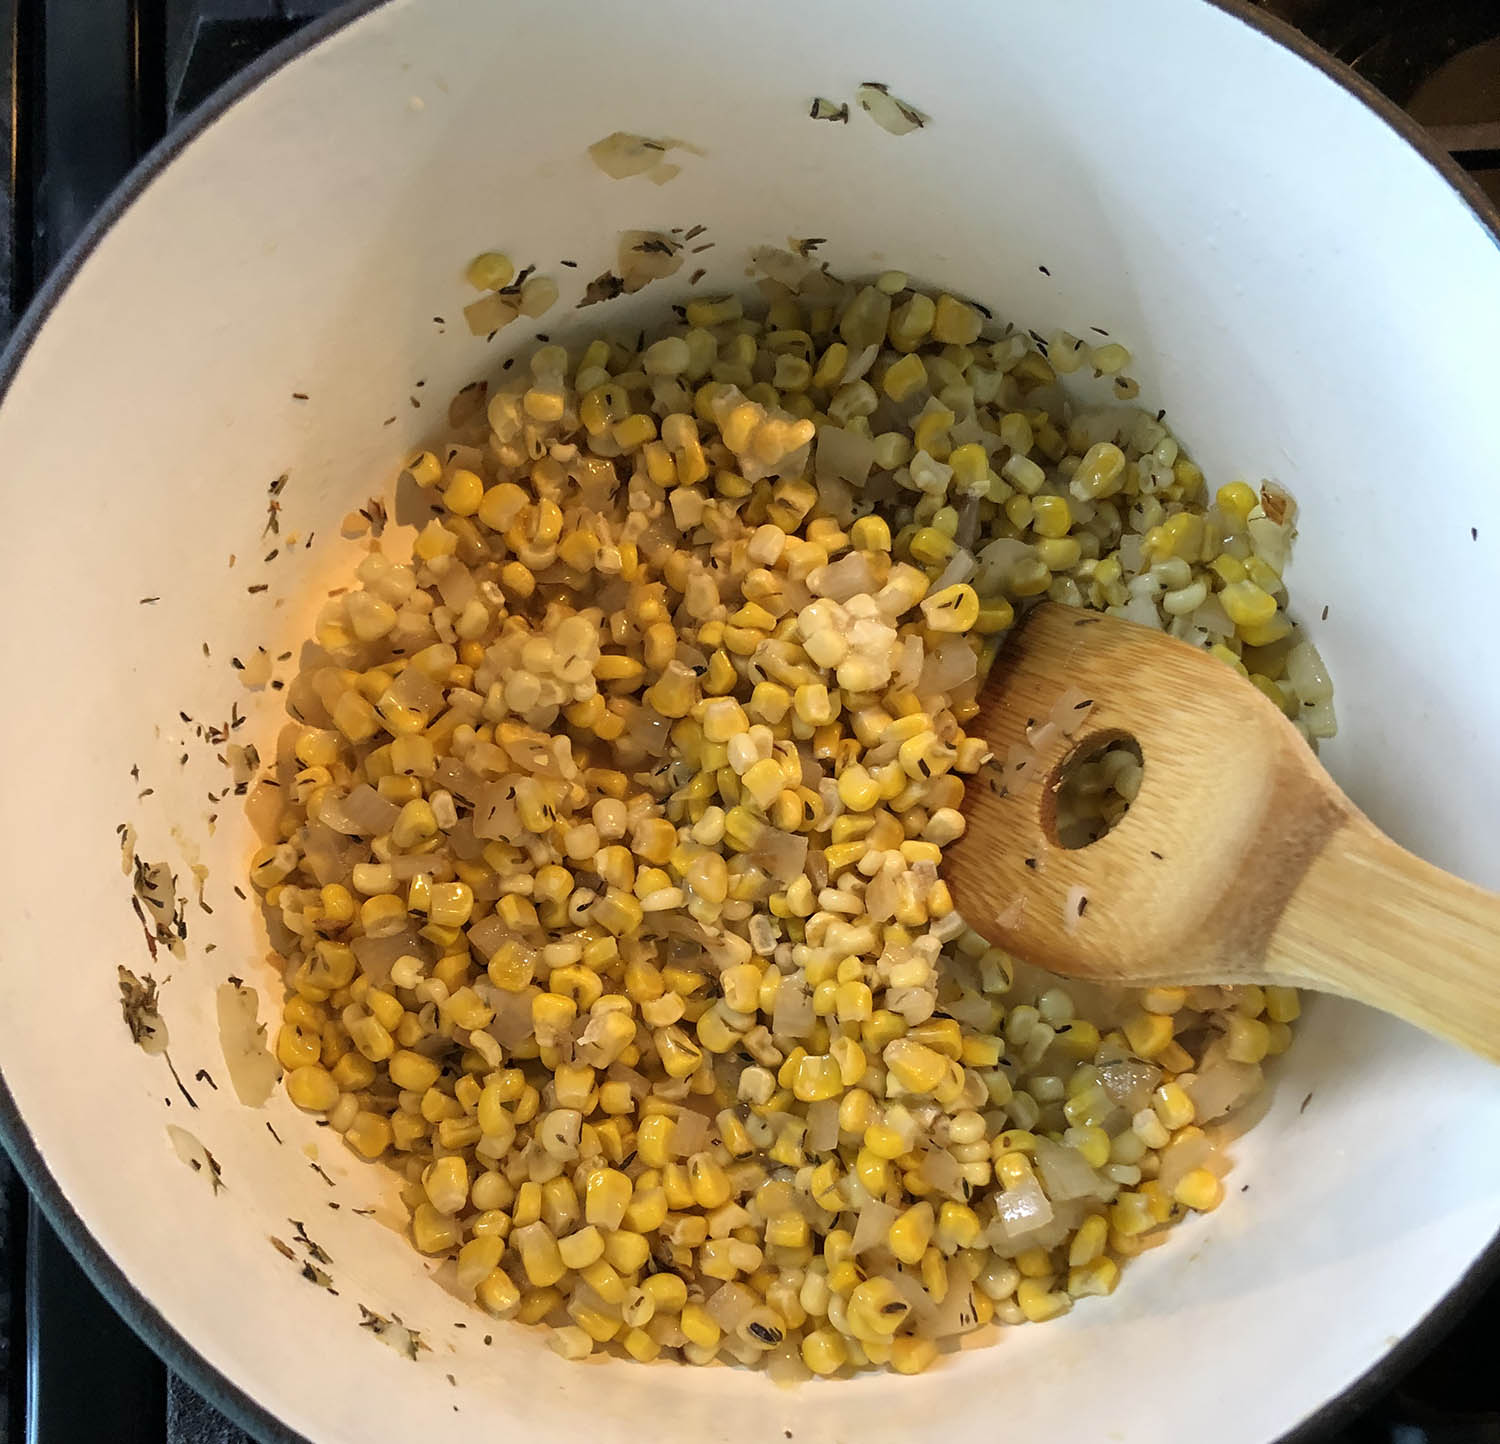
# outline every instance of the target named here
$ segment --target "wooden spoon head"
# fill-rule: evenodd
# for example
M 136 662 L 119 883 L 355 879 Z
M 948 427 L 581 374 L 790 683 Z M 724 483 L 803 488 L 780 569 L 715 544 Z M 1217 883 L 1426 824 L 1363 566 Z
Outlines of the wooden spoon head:
M 975 930 L 1029 962 L 1072 976 L 1125 983 L 1258 981 L 1265 945 L 1292 891 L 1330 834 L 1353 811 L 1293 726 L 1267 697 L 1222 662 L 1159 631 L 1109 616 L 1043 603 L 1006 642 L 965 730 L 986 738 L 995 760 L 967 781 L 965 835 L 945 851 L 945 873 L 960 912 Z M 1056 831 L 1058 790 L 1070 765 L 1127 736 L 1139 745 L 1144 771 L 1138 794 L 1112 831 L 1084 847 L 1063 847 Z

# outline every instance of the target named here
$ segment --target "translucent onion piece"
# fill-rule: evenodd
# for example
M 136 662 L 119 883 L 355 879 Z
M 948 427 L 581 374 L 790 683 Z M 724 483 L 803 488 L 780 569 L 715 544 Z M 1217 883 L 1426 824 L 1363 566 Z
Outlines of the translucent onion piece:
M 361 969 L 378 985 L 383 985 L 389 978 L 392 965 L 400 957 L 410 955 L 426 960 L 431 954 L 431 948 L 409 928 L 397 934 L 382 938 L 359 937 L 353 940 L 351 946 Z
M 1050 1222 L 1053 1217 L 1053 1205 L 1035 1179 L 1027 1179 L 1016 1187 L 1003 1189 L 995 1196 L 996 1226 L 1005 1240 L 1010 1242 Z
M 852 1251 L 857 1255 L 870 1249 L 884 1245 L 892 1225 L 898 1216 L 896 1209 L 878 1200 L 872 1200 L 865 1203 L 859 1213 L 853 1234 Z
M 768 827 L 763 830 L 749 856 L 760 867 L 781 882 L 791 882 L 802 873 L 808 853 L 809 844 L 807 835 L 786 832 L 775 828 Z
M 683 249 L 680 242 L 665 234 L 653 231 L 628 230 L 621 233 L 618 254 L 618 268 L 626 293 L 635 293 L 652 281 L 670 276 L 680 269 L 683 259 Z
M 388 832 L 400 814 L 401 810 L 366 783 L 361 783 L 342 799 L 332 792 L 324 794 L 318 817 L 325 826 L 345 835 L 376 836 Z
M 1220 1058 L 1201 1067 L 1192 1083 L 1184 1085 L 1194 1105 L 1197 1122 L 1202 1123 L 1219 1117 L 1246 1100 L 1261 1086 L 1262 1077 L 1259 1065 L 1240 1063 L 1224 1058 Z
M 881 128 L 896 136 L 906 135 L 924 126 L 929 118 L 914 107 L 891 95 L 882 84 L 866 83 L 859 86 L 855 92 L 857 102 Z
M 645 174 L 662 162 L 664 154 L 674 143 L 668 140 L 652 140 L 642 136 L 620 131 L 616 131 L 589 146 L 588 153 L 598 168 L 611 178 L 617 180 Z
M 516 837 L 520 830 L 519 814 L 515 802 L 515 787 L 505 782 L 496 782 L 479 789 L 473 798 L 475 809 L 473 820 L 473 833 L 476 838 L 501 840 Z
M 965 1199 L 964 1179 L 961 1166 L 951 1153 L 944 1149 L 933 1147 L 923 1152 L 919 1170 L 921 1176 L 931 1188 L 948 1197 L 960 1201 Z
M 824 425 L 818 429 L 814 454 L 814 473 L 820 483 L 834 478 L 863 487 L 874 464 L 876 454 L 874 440 L 836 426 Z
M 364 860 L 367 854 L 360 844 L 346 841 L 344 836 L 320 822 L 311 822 L 306 826 L 301 843 L 305 861 L 319 885 L 348 882 L 355 862 Z
M 1101 1186 L 1101 1178 L 1076 1149 L 1061 1145 L 1044 1138 L 1038 1138 L 1035 1155 L 1047 1193 L 1054 1202 L 1097 1196 Z
M 513 1048 L 534 1036 L 532 1000 L 541 991 L 534 987 L 515 993 L 497 989 L 491 996 L 491 1005 L 494 1009 L 494 1016 L 485 1030 L 506 1048 Z
M 675 1126 L 672 1143 L 674 1151 L 683 1156 L 698 1152 L 708 1147 L 710 1136 L 710 1120 L 704 1115 L 690 1108 L 680 1108 L 674 1115 Z
M 818 595 L 842 603 L 855 596 L 874 591 L 876 584 L 874 574 L 866 558 L 858 551 L 851 551 L 838 561 L 815 569 L 807 578 L 809 589 Z
M 267 1030 L 258 1020 L 258 994 L 256 989 L 225 982 L 216 990 L 216 1008 L 220 1045 L 232 1085 L 240 1103 L 250 1107 L 261 1107 L 270 1095 L 282 1073 L 280 1064 L 267 1045 Z
M 1105 1064 L 1100 1070 L 1102 1085 L 1110 1098 L 1132 1115 L 1149 1106 L 1151 1093 L 1161 1080 L 1162 1070 L 1155 1065 L 1132 1059 Z
M 744 1285 L 735 1283 L 725 1283 L 710 1295 L 705 1304 L 706 1310 L 723 1331 L 727 1334 L 735 1334 L 740 1326 L 761 1303 L 759 1296 L 751 1289 Z
M 1195 1169 L 1208 1166 L 1215 1157 L 1215 1150 L 1209 1138 L 1201 1132 L 1188 1132 L 1173 1140 L 1162 1152 L 1159 1180 L 1169 1195 L 1185 1175 Z
M 839 1113 L 840 1099 L 825 1099 L 810 1103 L 806 1115 L 808 1127 L 805 1142 L 807 1148 L 817 1152 L 829 1152 L 837 1147 L 839 1135 Z
M 468 941 L 476 954 L 487 962 L 504 943 L 516 936 L 499 916 L 493 914 L 470 925 L 467 930 Z
M 942 572 L 929 588 L 929 595 L 940 592 L 952 585 L 968 581 L 974 573 L 977 564 L 974 555 L 961 547 L 953 555 Z
M 773 1012 L 771 1030 L 773 1034 L 791 1038 L 805 1037 L 811 1032 L 815 1017 L 812 998 L 799 979 L 786 978 L 777 989 Z
M 1333 695 L 1332 683 L 1321 656 L 1312 644 L 1304 641 L 1291 649 L 1286 655 L 1286 678 L 1298 701 L 1305 706 L 1330 701 Z
M 774 246 L 762 245 L 752 249 L 750 256 L 751 264 L 764 275 L 795 291 L 800 287 L 810 268 L 809 261 L 789 251 Z

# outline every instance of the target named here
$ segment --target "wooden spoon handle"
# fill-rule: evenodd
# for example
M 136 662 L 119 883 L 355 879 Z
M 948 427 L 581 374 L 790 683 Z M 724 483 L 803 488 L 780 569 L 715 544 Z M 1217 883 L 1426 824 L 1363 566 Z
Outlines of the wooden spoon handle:
M 1446 873 L 1400 848 L 1357 812 L 1344 823 L 1307 870 L 1276 925 L 1265 953 L 1266 972 L 1282 981 L 1340 994 L 1375 1006 L 1500 1062 L 1500 898 Z

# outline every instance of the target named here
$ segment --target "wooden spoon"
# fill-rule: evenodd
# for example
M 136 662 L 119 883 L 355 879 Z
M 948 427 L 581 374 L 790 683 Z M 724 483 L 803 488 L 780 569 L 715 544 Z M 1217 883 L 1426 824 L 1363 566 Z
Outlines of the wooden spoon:
M 1354 997 L 1500 1061 L 1500 899 L 1415 857 L 1383 835 L 1334 784 L 1301 736 L 1270 699 L 1207 653 L 1138 624 L 1054 604 L 1042 604 L 1007 641 L 979 699 L 980 712 L 966 730 L 986 739 L 996 759 L 967 782 L 965 835 L 945 851 L 945 874 L 964 920 L 995 944 L 1059 974 L 1121 984 L 1259 983 L 1304 987 Z M 1129 737 L 1138 744 L 1144 770 L 1138 794 L 1111 832 L 1084 847 L 1063 847 L 1057 833 L 1058 791 L 1070 767 Z

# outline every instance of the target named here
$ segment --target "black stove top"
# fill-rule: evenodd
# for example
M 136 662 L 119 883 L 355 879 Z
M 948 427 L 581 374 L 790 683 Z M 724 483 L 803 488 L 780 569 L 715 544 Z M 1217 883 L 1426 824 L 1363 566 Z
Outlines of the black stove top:
M 0 73 L 10 103 L 0 109 L 0 131 L 9 140 L 10 169 L 0 200 L 0 339 L 6 338 L 26 303 L 109 192 L 139 157 L 224 80 L 310 19 L 338 8 L 339 0 L 0 0 L 0 20 L 7 32 Z M 250 1444 L 249 1438 L 174 1377 L 115 1315 L 49 1228 L 0 1154 L 0 1444 Z M 1264 9 L 1297 26 L 1408 110 L 1500 201 L 1500 0 L 1264 0 Z M 1497 1283 L 1405 1377 L 1373 1398 L 1323 1444 L 1500 1444 L 1500 1380 L 1493 1363 L 1500 1294 Z

